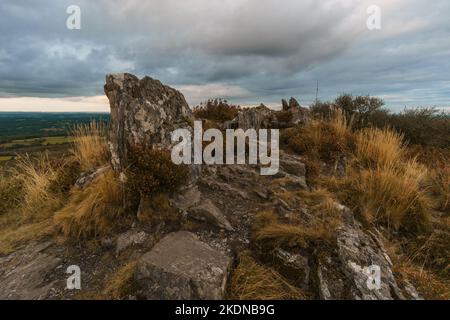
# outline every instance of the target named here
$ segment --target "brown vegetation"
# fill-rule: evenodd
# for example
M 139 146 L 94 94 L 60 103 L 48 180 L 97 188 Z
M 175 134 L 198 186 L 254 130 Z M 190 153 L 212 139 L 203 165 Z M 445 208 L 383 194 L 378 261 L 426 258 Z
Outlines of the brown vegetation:
M 230 288 L 230 299 L 245 300 L 292 300 L 305 299 L 304 293 L 299 289 L 289 284 L 283 277 L 273 270 L 267 267 L 262 266 L 254 260 L 248 252 L 240 254 L 239 263 L 232 276 Z

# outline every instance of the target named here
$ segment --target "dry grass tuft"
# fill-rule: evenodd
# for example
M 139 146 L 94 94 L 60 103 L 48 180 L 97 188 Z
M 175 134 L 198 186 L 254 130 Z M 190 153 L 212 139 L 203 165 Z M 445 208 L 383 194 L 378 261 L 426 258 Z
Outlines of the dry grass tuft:
M 374 167 L 378 166 L 387 167 L 397 166 L 404 158 L 406 153 L 406 147 L 402 135 L 395 132 L 387 128 L 384 129 L 368 128 L 356 134 L 356 143 L 355 158 L 360 164 L 366 167 Z
M 6 214 L 13 209 L 17 208 L 22 202 L 23 196 L 22 184 L 20 180 L 17 176 L 1 172 L 0 175 L 0 217 Z
M 406 247 L 401 245 L 401 242 L 392 241 L 384 244 L 392 261 L 394 266 L 393 271 L 397 279 L 401 282 L 406 280 L 414 286 L 422 297 L 428 300 L 446 300 L 450 299 L 450 281 L 447 272 L 447 276 L 442 274 L 442 272 L 434 272 L 435 268 L 429 269 L 428 268 L 426 261 L 419 261 L 424 257 L 416 254 L 418 253 L 416 248 L 410 248 L 409 245 L 411 241 L 408 241 L 408 245 Z M 408 252 L 415 251 L 411 256 L 404 251 Z M 448 262 L 448 248 L 447 250 L 447 264 Z
M 324 245 L 331 244 L 334 240 L 334 236 L 337 229 L 341 224 L 341 214 L 330 194 L 326 190 L 320 189 L 312 192 L 301 192 L 303 200 L 309 205 L 310 216 L 306 219 L 298 221 L 283 221 L 274 213 L 270 211 L 263 212 L 256 215 L 252 223 L 253 233 L 253 238 L 260 247 L 267 249 L 271 249 L 275 247 L 281 247 L 286 249 L 293 248 L 307 248 L 313 245 Z
M 62 231 L 65 236 L 72 239 L 77 239 L 84 238 L 106 234 L 112 230 L 123 213 L 123 198 L 124 192 L 123 187 L 113 171 L 110 169 L 100 176 L 90 185 L 86 188 L 82 190 L 76 188 L 72 190 L 71 196 L 67 205 L 62 209 L 56 213 L 54 222 L 58 229 Z
M 307 155 L 313 159 L 320 159 L 324 161 L 333 161 L 339 158 L 340 155 L 348 151 L 352 143 L 352 133 L 350 124 L 342 113 L 336 111 L 330 120 L 319 119 L 315 119 L 308 123 L 307 125 L 288 129 L 283 132 L 281 139 L 290 149 L 299 154 Z
M 335 188 L 352 207 L 356 208 L 366 221 L 374 223 L 382 223 L 396 230 L 402 229 L 414 232 L 419 232 L 428 230 L 430 226 L 431 211 L 433 204 L 427 187 L 428 173 L 427 169 L 413 158 L 407 156 L 406 147 L 403 141 L 403 137 L 389 129 L 381 129 L 368 128 L 356 134 L 355 150 L 353 156 L 353 161 L 346 170 L 346 177 L 340 181 L 334 180 L 328 182 L 336 184 Z
M 429 234 L 421 235 L 416 238 L 415 241 L 408 241 L 405 245 L 405 251 L 410 252 L 409 256 L 409 260 L 414 263 L 425 267 L 446 278 L 450 279 L 450 217 L 445 218 L 435 219 L 433 226 L 433 231 Z
M 416 232 L 428 230 L 430 223 L 430 211 L 432 207 L 432 202 L 422 185 L 425 178 L 426 170 L 413 161 L 405 163 L 403 167 L 392 167 L 394 166 L 370 168 L 360 171 L 354 170 L 350 170 L 347 177 L 351 182 L 353 196 L 355 203 L 359 208 L 363 218 L 367 221 L 376 223 L 381 222 L 396 230 L 401 228 Z
M 283 277 L 273 270 L 259 264 L 247 253 L 242 253 L 239 258 L 239 263 L 232 276 L 230 290 L 230 298 L 240 300 L 294 300 L 305 299 L 305 294 L 299 289 L 289 284 Z
M 25 245 L 31 241 L 35 241 L 51 235 L 53 235 L 54 230 L 51 218 L 43 221 L 34 223 L 30 223 L 17 226 L 16 224 L 8 226 L 0 231 L 0 255 L 5 255 L 11 253 L 15 251 L 19 248 Z
M 136 262 L 130 262 L 123 266 L 114 273 L 108 280 L 108 284 L 105 289 L 105 294 L 110 300 L 111 298 L 116 300 L 126 298 L 130 295 L 134 294 L 136 290 L 134 279 L 134 275 Z
M 88 171 L 106 164 L 108 159 L 108 148 L 105 137 L 106 130 L 103 122 L 92 121 L 88 124 L 80 124 L 74 127 L 72 131 L 72 135 L 74 138 L 72 153 L 75 158 L 79 163 L 82 170 Z
M 60 195 L 53 190 L 52 187 L 58 177 L 58 170 L 52 163 L 47 153 L 44 153 L 33 159 L 28 155 L 21 155 L 17 156 L 16 165 L 14 169 L 14 174 L 20 182 L 22 186 L 23 198 L 23 202 L 21 206 L 22 213 L 33 220 L 43 215 L 48 216 L 48 213 L 54 211 L 61 205 L 62 201 Z
M 431 171 L 430 176 L 430 182 L 431 188 L 430 190 L 436 199 L 437 209 L 447 214 L 447 216 L 450 215 L 450 163 L 446 162 L 441 164 L 438 168 Z

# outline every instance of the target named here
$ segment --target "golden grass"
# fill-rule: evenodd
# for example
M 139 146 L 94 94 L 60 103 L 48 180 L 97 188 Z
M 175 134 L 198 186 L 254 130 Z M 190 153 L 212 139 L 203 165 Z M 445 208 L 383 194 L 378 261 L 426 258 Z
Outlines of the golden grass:
M 134 275 L 136 262 L 134 261 L 128 263 L 120 268 L 107 280 L 107 284 L 104 294 L 110 299 L 114 299 L 116 300 L 126 298 L 130 295 L 135 294 L 136 288 L 134 281 Z
M 239 263 L 232 276 L 229 295 L 231 299 L 244 300 L 298 300 L 306 298 L 305 294 L 299 289 L 288 283 L 283 277 L 273 270 L 259 264 L 247 253 L 242 253 L 239 258 Z
M 376 223 L 380 222 L 395 230 L 404 229 L 415 232 L 427 230 L 430 225 L 431 210 L 433 206 L 433 202 L 430 197 L 427 184 L 428 172 L 425 166 L 419 164 L 416 159 L 408 157 L 402 135 L 396 133 L 389 129 L 382 129 L 368 128 L 356 134 L 355 150 L 353 156 L 353 161 L 346 170 L 346 177 L 341 181 L 334 180 L 337 186 L 336 188 L 341 195 L 346 193 L 344 199 L 351 202 L 352 207 L 356 207 L 366 221 Z
M 369 167 L 379 167 L 377 166 L 388 167 L 397 166 L 404 159 L 406 151 L 405 142 L 404 144 L 403 136 L 387 128 L 383 129 L 369 128 L 356 133 L 356 140 L 355 157 L 358 162 L 364 166 Z
M 445 163 L 437 169 L 432 170 L 430 175 L 430 179 L 431 191 L 436 198 L 437 204 L 437 208 L 445 213 L 450 214 L 450 163 Z
M 314 159 L 321 159 L 325 161 L 335 160 L 343 153 L 349 150 L 352 143 L 352 134 L 351 125 L 342 112 L 335 111 L 330 120 L 320 119 L 314 119 L 304 126 L 288 129 L 282 133 L 282 138 L 293 151 L 300 154 L 305 154 Z
M 415 287 L 419 293 L 424 298 L 428 300 L 450 300 L 450 280 L 442 278 L 437 276 L 433 273 L 419 266 L 414 265 L 405 263 L 400 265 L 395 266 L 394 271 L 396 273 L 401 274 L 401 276 L 409 280 Z
M 262 212 L 256 215 L 252 222 L 253 238 L 258 244 L 264 248 L 270 249 L 275 247 L 292 248 L 307 248 L 313 244 L 328 244 L 334 241 L 334 236 L 337 229 L 341 224 L 342 218 L 341 213 L 337 207 L 336 202 L 332 199 L 330 194 L 326 190 L 321 189 L 311 192 L 305 191 L 299 192 L 302 196 L 303 201 L 308 205 L 308 209 L 311 215 L 305 220 L 295 221 L 282 221 L 274 212 L 268 211 Z
M 415 249 L 411 250 L 408 246 L 400 245 L 401 242 L 395 241 L 385 242 L 385 246 L 392 261 L 394 266 L 393 269 L 394 274 L 400 282 L 407 280 L 414 286 L 422 297 L 428 300 L 446 300 L 450 299 L 450 278 L 440 272 L 436 272 L 427 268 L 425 261 L 420 261 L 423 257 L 416 254 L 420 253 Z M 405 252 L 414 251 L 413 254 L 405 254 Z M 448 247 L 447 249 L 447 264 L 448 262 Z
M 54 230 L 53 226 L 52 219 L 48 219 L 43 221 L 35 223 L 31 223 L 18 226 L 13 226 L 11 225 L 4 229 L 0 230 L 0 255 L 5 255 L 11 253 L 15 251 L 20 247 L 25 245 L 31 241 L 35 241 L 51 235 L 53 234 Z
M 19 206 L 22 201 L 22 193 L 23 195 L 21 182 L 15 175 L 11 175 L 1 172 L 0 172 L 0 217 L 15 208 Z
M 106 130 L 102 122 L 91 121 L 89 124 L 80 124 L 74 127 L 72 131 L 73 143 L 72 153 L 75 158 L 80 164 L 82 170 L 88 171 L 107 163 L 108 157 L 108 148 L 105 137 L 105 132 Z
M 82 190 L 75 188 L 72 191 L 71 196 L 67 205 L 56 213 L 54 221 L 56 226 L 67 237 L 73 239 L 77 239 L 106 234 L 112 230 L 123 212 L 123 196 L 124 192 L 123 187 L 112 170 L 108 169 L 105 173 L 101 175 L 90 185 Z
M 433 223 L 433 229 L 431 233 L 422 235 L 416 238 L 415 241 L 408 241 L 404 247 L 409 253 L 409 260 L 415 263 L 428 268 L 444 277 L 450 278 L 450 218 L 448 217 L 435 219 Z
M 432 202 L 426 191 L 422 185 L 424 181 L 426 170 L 413 161 L 405 162 L 404 167 L 395 167 L 391 166 L 366 169 L 361 171 L 351 170 L 348 171 L 348 179 L 350 179 L 354 195 L 356 197 L 355 202 L 364 218 L 370 222 L 383 222 L 390 228 L 397 230 L 403 227 L 412 231 L 424 231 L 429 227 L 430 221 L 430 211 L 432 207 Z
M 58 194 L 52 191 L 52 184 L 58 179 L 58 171 L 52 163 L 47 153 L 44 153 L 35 158 L 32 158 L 28 155 L 18 155 L 16 162 L 16 166 L 13 171 L 15 176 L 20 182 L 22 186 L 23 198 L 21 208 L 22 213 L 32 219 L 39 218 L 39 216 L 46 216 L 61 205 L 62 200 Z

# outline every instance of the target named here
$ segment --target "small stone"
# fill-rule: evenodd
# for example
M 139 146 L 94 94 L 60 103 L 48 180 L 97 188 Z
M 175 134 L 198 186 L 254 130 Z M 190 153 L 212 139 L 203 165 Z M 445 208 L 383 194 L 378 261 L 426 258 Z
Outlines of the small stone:
M 210 199 L 205 199 L 199 204 L 190 208 L 188 211 L 188 216 L 198 220 L 205 221 L 213 225 L 228 231 L 233 231 L 233 228 L 227 219 L 221 211 Z
M 137 231 L 131 230 L 122 234 L 117 238 L 116 247 L 116 255 L 118 255 L 123 251 L 128 248 L 135 245 L 139 245 L 144 243 L 147 240 L 148 236 L 144 231 L 139 232 Z

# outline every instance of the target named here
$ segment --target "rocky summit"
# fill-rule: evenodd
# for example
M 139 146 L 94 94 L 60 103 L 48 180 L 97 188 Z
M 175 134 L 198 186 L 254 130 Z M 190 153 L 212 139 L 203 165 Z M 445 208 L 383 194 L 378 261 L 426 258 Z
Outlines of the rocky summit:
M 314 165 L 306 157 L 287 148 L 280 150 L 280 170 L 275 176 L 260 176 L 258 165 L 204 165 L 195 180 L 186 178 L 176 190 L 146 193 L 141 189 L 131 189 L 136 202 L 126 207 L 127 212 L 123 212 L 121 200 L 105 212 L 117 212 L 108 222 L 113 226 L 104 233 L 97 232 L 99 227 L 110 226 L 100 218 L 72 218 L 70 227 L 85 220 L 96 227 L 92 243 L 80 239 L 64 241 L 58 232 L 0 258 L 0 298 L 33 299 L 99 298 L 136 299 L 202 299 L 253 298 L 243 286 L 249 278 L 257 286 L 269 280 L 270 286 L 261 288 L 263 294 L 269 294 L 269 289 L 278 288 L 277 298 L 293 296 L 315 299 L 421 299 L 421 295 L 409 280 L 395 273 L 393 260 L 385 244 L 385 228 L 361 220 L 354 210 L 339 202 L 336 198 L 317 186 L 317 171 L 331 179 L 342 177 L 347 163 L 344 156 L 331 157 Z M 156 148 L 170 148 L 172 130 L 179 128 L 189 128 L 195 118 L 182 93 L 149 77 L 139 78 L 130 74 L 111 74 L 106 77 L 105 93 L 110 102 L 111 120 L 107 142 L 110 154 L 108 162 L 78 176 L 71 192 L 78 196 L 77 209 L 83 195 L 97 192 L 96 201 L 114 201 L 129 189 L 122 189 L 110 200 L 103 189 L 96 189 L 104 177 L 126 174 L 133 154 L 132 146 L 137 144 Z M 204 123 L 222 130 L 229 128 L 254 129 L 273 128 L 302 130 L 312 121 L 310 111 L 293 99 L 283 100 L 281 110 L 275 111 L 263 105 L 254 108 L 238 109 L 234 119 L 216 123 L 201 118 Z M 66 271 L 71 264 L 81 268 L 81 291 L 66 289 L 68 275 Z M 151 172 L 154 178 L 149 182 L 162 185 L 162 172 Z M 96 212 L 100 202 L 93 204 L 89 212 Z M 128 186 L 129 181 L 120 180 L 119 186 Z M 158 163 L 157 168 L 164 168 L 165 163 Z M 299 150 L 310 150 L 301 144 Z M 144 175 L 132 178 L 145 180 Z

